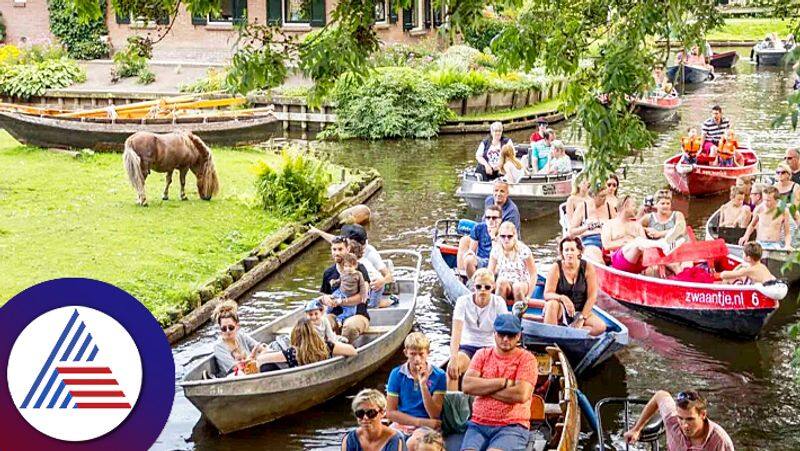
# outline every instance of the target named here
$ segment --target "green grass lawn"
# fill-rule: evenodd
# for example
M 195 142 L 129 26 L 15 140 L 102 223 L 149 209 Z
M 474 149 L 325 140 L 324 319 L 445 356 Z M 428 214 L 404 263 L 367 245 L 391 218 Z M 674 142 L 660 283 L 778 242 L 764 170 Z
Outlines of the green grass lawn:
M 187 176 L 187 201 L 180 201 L 178 176 L 174 178 L 169 202 L 161 200 L 165 174 L 151 174 L 147 181 L 148 208 L 136 206 L 136 196 L 124 173 L 121 154 L 101 154 L 77 158 L 20 145 L 4 131 L 0 131 L 0 256 L 0 305 L 28 286 L 56 277 L 89 277 L 112 283 L 134 294 L 161 320 L 191 292 L 246 254 L 264 238 L 287 222 L 285 218 L 277 218 L 255 205 L 254 164 L 261 160 L 274 165 L 280 157 L 252 149 L 214 149 L 214 160 L 221 182 L 221 194 L 210 201 L 199 200 L 194 175 Z
M 512 109 L 508 110 L 484 113 L 462 116 L 457 116 L 455 120 L 494 120 L 499 121 L 508 120 L 540 113 L 557 110 L 560 105 L 560 100 L 556 99 L 551 99 L 544 102 L 539 103 L 520 109 Z
M 733 41 L 758 41 L 763 39 L 769 33 L 776 32 L 782 40 L 791 32 L 791 25 L 790 21 L 777 18 L 726 18 L 724 26 L 710 32 L 706 35 L 706 39 L 710 40 Z

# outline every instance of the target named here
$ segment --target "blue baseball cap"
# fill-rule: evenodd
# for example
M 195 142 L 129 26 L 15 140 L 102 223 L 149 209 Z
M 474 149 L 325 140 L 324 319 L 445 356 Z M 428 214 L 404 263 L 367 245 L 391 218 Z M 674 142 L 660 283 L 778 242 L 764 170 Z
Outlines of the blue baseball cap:
M 316 310 L 320 310 L 324 308 L 323 306 L 318 299 L 314 299 L 312 300 L 307 302 L 304 309 L 305 312 L 308 312 Z
M 511 314 L 502 314 L 497 316 L 494 322 L 494 328 L 495 332 L 501 333 L 512 334 L 517 334 L 521 333 L 521 323 L 520 319 L 516 316 Z

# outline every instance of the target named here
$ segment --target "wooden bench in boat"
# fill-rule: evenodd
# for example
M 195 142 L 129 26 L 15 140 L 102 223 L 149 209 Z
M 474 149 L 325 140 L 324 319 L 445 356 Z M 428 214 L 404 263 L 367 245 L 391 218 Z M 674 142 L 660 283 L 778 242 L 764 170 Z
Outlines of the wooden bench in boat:
M 378 335 L 386 333 L 392 330 L 396 326 L 392 325 L 382 325 L 380 326 L 371 326 L 363 333 L 366 335 Z M 277 330 L 275 333 L 278 335 L 290 335 L 293 328 L 293 326 L 288 326 Z

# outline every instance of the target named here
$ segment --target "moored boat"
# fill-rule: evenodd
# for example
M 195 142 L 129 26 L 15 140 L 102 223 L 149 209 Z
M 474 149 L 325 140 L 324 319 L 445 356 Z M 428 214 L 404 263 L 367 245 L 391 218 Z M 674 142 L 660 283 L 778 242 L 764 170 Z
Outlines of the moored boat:
M 536 174 L 522 178 L 519 183 L 509 184 L 509 197 L 516 204 L 523 219 L 532 219 L 554 213 L 560 203 L 565 201 L 571 193 L 573 179 L 583 168 L 583 161 L 581 153 L 576 148 L 568 148 L 567 153 L 572 161 L 572 171 L 567 173 L 550 175 L 544 175 Z M 485 199 L 493 194 L 493 181 L 485 181 L 473 170 L 469 170 L 462 175 L 461 186 L 457 189 L 456 196 L 463 198 L 470 208 L 482 212 L 485 206 Z M 527 153 L 528 145 L 516 145 L 517 151 Z
M 782 43 L 778 48 L 763 48 L 760 43 L 752 47 L 751 56 L 751 60 L 755 62 L 759 66 L 779 66 L 783 64 L 785 55 L 792 50 L 794 47 L 788 48 Z
M 599 336 L 590 336 L 586 330 L 557 325 L 542 324 L 542 307 L 533 302 L 528 307 L 522 319 L 523 329 L 523 343 L 527 346 L 555 343 L 565 352 L 575 367 L 576 373 L 580 375 L 583 371 L 598 365 L 628 344 L 628 329 L 610 314 L 595 306 L 593 312 L 606 323 L 607 331 Z M 464 277 L 456 272 L 456 258 L 459 238 L 469 232 L 474 222 L 466 220 L 438 220 L 433 235 L 433 243 L 431 259 L 432 265 L 442 285 L 445 295 L 449 302 L 453 303 L 462 295 L 469 293 Z M 543 300 L 544 277 L 539 274 L 539 280 L 532 296 L 532 300 Z
M 752 338 L 757 336 L 779 305 L 779 301 L 786 295 L 787 287 L 782 283 L 766 286 L 761 284 L 739 285 L 730 284 L 690 282 L 655 277 L 623 271 L 589 259 L 585 260 L 595 266 L 601 291 L 627 307 L 643 311 L 672 320 L 692 325 L 704 330 L 738 338 Z M 712 261 L 717 271 L 732 269 L 742 261 L 731 255 L 721 256 L 704 248 L 704 257 Z M 674 263 L 673 254 L 680 255 L 684 246 L 690 247 L 694 243 L 689 241 L 661 261 Z M 723 242 L 710 246 L 723 253 L 727 252 Z M 645 255 L 645 266 L 649 266 L 647 260 L 648 250 Z
M 421 257 L 419 253 L 407 250 L 381 251 L 383 257 L 412 258 L 413 266 L 394 266 L 395 281 L 398 290 L 399 304 L 388 308 L 370 309 L 370 328 L 354 343 L 359 353 L 353 357 L 336 357 L 309 365 L 244 376 L 212 379 L 203 379 L 203 373 L 213 374 L 217 371 L 214 356 L 206 357 L 187 373 L 180 384 L 187 399 L 222 433 L 229 433 L 265 423 L 290 414 L 300 412 L 325 401 L 352 387 L 376 370 L 393 355 L 411 330 L 418 292 Z M 287 334 L 298 320 L 305 315 L 301 307 L 255 330 L 251 335 L 257 341 L 270 342 L 280 335 Z
M 682 83 L 687 84 L 698 84 L 714 78 L 710 68 L 683 64 L 668 67 L 666 73 L 667 79 L 676 84 Z
M 709 62 L 714 68 L 731 68 L 735 66 L 738 61 L 739 57 L 738 53 L 735 51 L 730 51 L 726 52 L 720 53 L 715 53 L 710 57 Z
M 634 103 L 634 113 L 638 115 L 645 124 L 654 124 L 672 120 L 676 117 L 678 108 L 682 105 L 681 99 L 676 95 L 659 98 L 647 98 L 637 99 Z
M 759 160 L 757 156 L 750 148 L 749 143 L 744 144 L 740 143 L 739 151 L 741 155 L 740 165 L 729 167 L 712 166 L 707 164 L 701 164 L 689 165 L 680 163 L 682 154 L 675 155 L 664 162 L 664 174 L 671 188 L 684 195 L 691 196 L 705 196 L 725 192 L 735 185 L 738 176 L 754 174 L 758 172 Z
M 155 133 L 166 133 L 176 131 L 191 131 L 210 145 L 233 146 L 262 142 L 280 132 L 280 123 L 270 111 L 258 109 L 240 112 L 234 110 L 225 114 L 219 112 L 208 115 L 191 115 L 168 118 L 139 119 L 88 117 L 59 117 L 0 110 L 0 127 L 6 130 L 17 140 L 25 144 L 42 147 L 69 148 L 87 148 L 101 151 L 122 150 L 126 139 L 132 134 L 139 131 L 147 131 Z
M 789 283 L 793 283 L 800 280 L 800 265 L 789 265 L 784 273 L 783 268 L 786 263 L 794 260 L 794 255 L 796 251 L 763 249 L 762 262 L 767 266 L 771 273 L 777 277 L 784 279 Z M 706 240 L 713 240 L 718 238 L 722 238 L 726 240 L 726 245 L 731 254 L 739 258 L 743 258 L 743 247 L 738 244 L 738 237 L 743 235 L 744 229 L 729 229 L 729 233 L 724 237 L 719 237 L 719 210 L 708 219 L 705 228 L 705 236 Z

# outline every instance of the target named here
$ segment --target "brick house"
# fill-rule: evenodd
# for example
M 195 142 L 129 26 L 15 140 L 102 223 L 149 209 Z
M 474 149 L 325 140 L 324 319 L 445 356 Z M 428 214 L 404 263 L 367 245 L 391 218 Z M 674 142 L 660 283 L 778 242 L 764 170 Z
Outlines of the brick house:
M 229 55 L 237 37 L 233 24 L 246 18 L 252 21 L 280 24 L 282 29 L 287 33 L 301 36 L 328 23 L 336 0 L 221 0 L 221 12 L 218 17 L 193 17 L 182 4 L 172 27 L 166 37 L 155 47 L 156 57 L 171 57 L 183 59 L 219 59 Z M 413 42 L 428 35 L 441 24 L 442 11 L 435 11 L 430 0 L 416 0 L 413 8 L 407 10 L 393 9 L 391 0 L 385 0 L 376 7 L 376 27 L 380 39 L 385 42 Z M 0 5 L 0 9 L 6 22 L 8 44 L 37 43 L 54 39 L 49 30 L 49 21 L 46 0 L 7 0 Z M 130 17 L 117 17 L 110 4 L 106 19 L 111 44 L 117 48 L 125 44 L 127 37 L 134 34 L 160 36 L 168 22 L 167 18 L 147 23 Z

